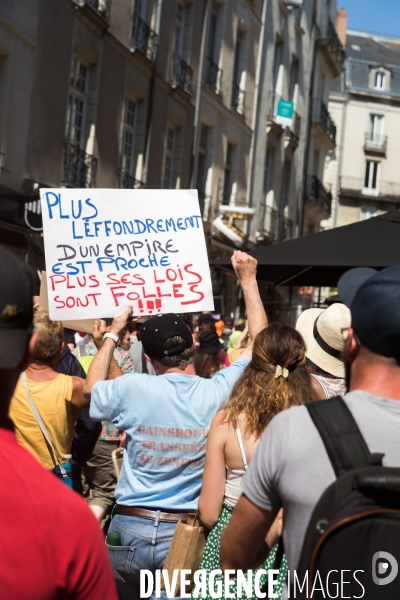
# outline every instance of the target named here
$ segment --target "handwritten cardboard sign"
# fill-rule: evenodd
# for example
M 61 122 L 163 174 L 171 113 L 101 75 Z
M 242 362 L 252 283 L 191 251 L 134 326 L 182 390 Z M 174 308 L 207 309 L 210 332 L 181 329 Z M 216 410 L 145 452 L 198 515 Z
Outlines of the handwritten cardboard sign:
M 202 222 L 196 190 L 125 190 L 103 189 L 41 189 L 41 195 L 45 248 L 48 295 L 50 317 L 55 320 L 68 320 L 117 316 L 128 305 L 133 305 L 135 315 L 147 315 L 172 312 L 194 312 L 213 309 L 212 288 Z
M 64 327 L 78 331 L 92 334 L 95 319 L 83 319 L 81 320 L 65 320 L 62 322 Z M 40 288 L 39 309 L 49 311 L 48 294 L 47 281 L 46 272 L 42 270 L 42 275 Z

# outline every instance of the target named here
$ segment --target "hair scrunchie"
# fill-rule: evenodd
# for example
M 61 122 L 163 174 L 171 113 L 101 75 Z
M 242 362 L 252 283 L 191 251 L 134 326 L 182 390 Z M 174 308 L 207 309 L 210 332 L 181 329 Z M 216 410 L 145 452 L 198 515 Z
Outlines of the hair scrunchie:
M 275 378 L 278 378 L 282 376 L 282 377 L 286 379 L 288 377 L 289 373 L 288 369 L 284 367 L 283 369 L 280 365 L 277 365 L 276 368 L 275 374 Z

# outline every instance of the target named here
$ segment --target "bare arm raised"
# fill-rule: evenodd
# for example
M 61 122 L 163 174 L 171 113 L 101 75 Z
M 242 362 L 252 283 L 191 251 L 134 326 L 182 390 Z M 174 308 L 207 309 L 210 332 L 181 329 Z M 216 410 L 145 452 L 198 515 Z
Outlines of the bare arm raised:
M 250 338 L 252 342 L 258 333 L 265 328 L 268 324 L 267 318 L 264 307 L 261 300 L 256 279 L 257 261 L 248 254 L 241 251 L 235 251 L 232 257 L 232 263 L 233 267 L 242 287 L 247 311 L 247 319 Z M 251 346 L 243 352 L 242 357 L 251 358 Z

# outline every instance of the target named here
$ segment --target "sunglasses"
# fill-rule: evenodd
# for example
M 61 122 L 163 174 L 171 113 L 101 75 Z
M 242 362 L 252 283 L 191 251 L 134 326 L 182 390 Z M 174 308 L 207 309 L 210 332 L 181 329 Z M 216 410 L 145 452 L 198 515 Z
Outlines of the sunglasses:
M 341 328 L 341 334 L 344 341 L 347 341 L 349 336 L 349 330 L 353 328 L 349 327 L 344 327 L 346 328 Z M 357 335 L 353 329 L 354 336 L 358 346 L 362 345 Z

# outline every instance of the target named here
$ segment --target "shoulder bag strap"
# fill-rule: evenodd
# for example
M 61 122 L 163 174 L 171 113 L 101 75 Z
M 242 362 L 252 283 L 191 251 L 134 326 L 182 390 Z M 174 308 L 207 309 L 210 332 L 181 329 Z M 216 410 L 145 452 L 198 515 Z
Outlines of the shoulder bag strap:
M 38 423 L 43 435 L 47 442 L 60 468 L 63 477 L 68 477 L 67 473 L 65 469 L 57 455 L 55 451 L 46 427 L 39 413 L 31 395 L 29 391 L 27 382 L 26 377 L 23 371 L 20 376 L 21 382 L 24 388 L 27 395 L 30 406 L 35 417 Z
M 341 396 L 337 396 L 329 399 L 308 403 L 306 407 L 324 443 L 327 453 L 337 477 L 348 471 L 363 467 L 382 464 L 383 454 L 371 454 L 352 414 Z

